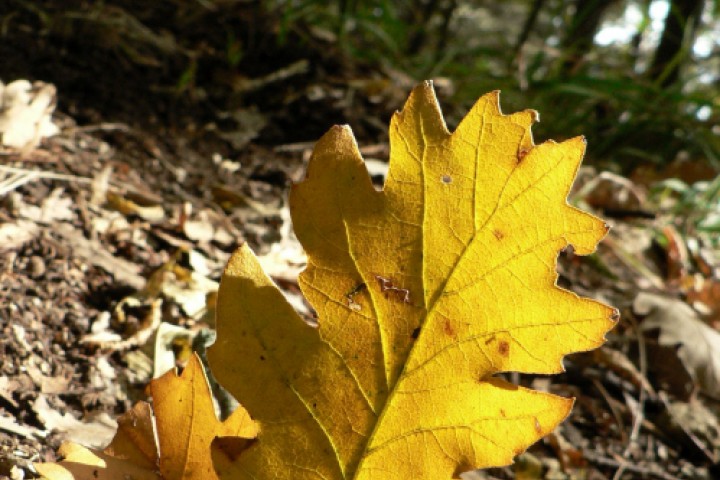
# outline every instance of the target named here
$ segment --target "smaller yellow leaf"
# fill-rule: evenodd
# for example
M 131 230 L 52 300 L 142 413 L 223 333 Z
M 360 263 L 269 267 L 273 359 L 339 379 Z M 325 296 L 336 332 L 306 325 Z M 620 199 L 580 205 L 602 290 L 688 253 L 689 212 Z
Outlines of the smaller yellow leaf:
M 215 415 L 211 394 L 203 368 L 197 355 L 193 355 L 180 377 L 172 370 L 150 383 L 149 390 L 153 400 L 152 408 L 147 402 L 138 402 L 133 409 L 118 419 L 118 430 L 111 444 L 101 453 L 70 442 L 63 443 L 58 453 L 65 459 L 57 464 L 47 463 L 35 464 L 37 471 L 45 478 L 51 480 L 79 480 L 88 478 L 106 480 L 150 480 L 213 479 L 217 478 L 213 465 L 210 446 L 217 437 L 220 463 L 230 463 L 257 436 L 257 426 L 241 406 L 225 422 L 220 422 Z M 153 424 L 153 413 L 157 430 L 157 436 Z M 225 437 L 235 437 L 230 441 Z M 223 460 L 222 455 L 229 457 Z
M 181 376 L 177 376 L 174 372 L 169 372 L 151 383 L 150 388 L 156 420 L 161 455 L 159 466 L 162 479 L 211 479 L 216 477 L 209 446 L 216 437 L 240 437 L 248 440 L 239 448 L 245 448 L 257 434 L 257 427 L 244 409 L 239 408 L 224 422 L 220 422 L 215 415 L 212 399 L 203 368 L 197 355 L 193 355 Z
M 137 465 L 151 469 L 155 469 L 158 456 L 158 452 L 154 432 L 152 407 L 146 402 L 138 402 L 132 409 L 118 419 L 118 429 L 115 436 L 103 453 L 118 458 L 128 460 Z

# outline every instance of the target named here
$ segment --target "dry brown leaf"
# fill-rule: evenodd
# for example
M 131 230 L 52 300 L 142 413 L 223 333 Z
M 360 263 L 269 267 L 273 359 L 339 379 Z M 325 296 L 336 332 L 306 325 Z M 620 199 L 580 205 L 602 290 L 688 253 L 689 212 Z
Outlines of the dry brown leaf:
M 235 456 L 248 446 L 257 433 L 257 428 L 244 409 L 238 408 L 225 422 L 220 422 L 215 415 L 212 398 L 202 365 L 197 355 L 193 355 L 180 377 L 172 370 L 151 383 L 149 389 L 153 399 L 153 406 L 141 401 L 118 421 L 119 426 L 115 438 L 103 452 L 93 451 L 79 445 L 67 442 L 61 447 L 60 455 L 66 458 L 58 464 L 36 464 L 36 469 L 48 480 L 83 479 L 88 478 L 110 480 L 132 478 L 136 480 L 150 480 L 211 479 L 216 478 L 210 453 L 210 445 L 216 438 L 237 437 L 228 455 Z M 152 419 L 153 413 L 155 418 L 155 431 Z
M 678 347 L 677 355 L 693 379 L 707 394 L 716 398 L 720 398 L 720 333 L 712 329 L 699 319 L 697 313 L 688 305 L 680 300 L 642 292 L 638 295 L 633 305 L 633 309 L 637 314 L 645 316 L 641 326 L 644 331 L 659 330 L 658 342 L 663 346 Z

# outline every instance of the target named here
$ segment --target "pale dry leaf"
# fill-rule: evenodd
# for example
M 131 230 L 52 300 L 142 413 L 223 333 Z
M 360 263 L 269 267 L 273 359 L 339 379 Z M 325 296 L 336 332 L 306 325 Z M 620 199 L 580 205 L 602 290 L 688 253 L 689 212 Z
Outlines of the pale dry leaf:
M 107 414 L 100 414 L 90 421 L 83 421 L 79 420 L 69 413 L 61 413 L 52 407 L 48 403 L 46 395 L 41 393 L 33 404 L 33 410 L 35 411 L 47 430 L 56 430 L 64 434 L 67 439 L 85 446 L 95 448 L 103 448 L 109 443 L 113 436 L 117 425 Z
M 32 84 L 26 80 L 16 80 L 6 85 L 0 82 L 0 144 L 17 149 L 24 150 L 37 146 L 42 138 L 57 134 L 59 129 L 52 121 L 52 116 L 56 103 L 56 89 L 54 85 L 42 82 L 36 82 Z
M 633 309 L 637 314 L 645 316 L 641 326 L 644 331 L 659 330 L 659 344 L 666 346 L 678 346 L 678 356 L 692 378 L 709 395 L 720 400 L 720 334 L 700 320 L 697 313 L 686 303 L 678 299 L 642 292 L 636 298 L 633 305 Z

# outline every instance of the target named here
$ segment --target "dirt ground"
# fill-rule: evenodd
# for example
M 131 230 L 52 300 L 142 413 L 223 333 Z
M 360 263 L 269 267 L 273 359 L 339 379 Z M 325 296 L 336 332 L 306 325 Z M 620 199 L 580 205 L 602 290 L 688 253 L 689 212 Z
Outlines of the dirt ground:
M 100 447 L 112 437 L 116 418 L 145 396 L 144 389 L 151 377 L 183 362 L 191 349 L 202 350 L 212 339 L 214 294 L 224 264 L 237 245 L 247 241 L 262 257 L 265 266 L 301 312 L 312 315 L 300 297 L 295 278 L 305 259 L 290 231 L 286 195 L 290 183 L 301 178 L 314 141 L 334 123 L 351 124 L 376 181 L 381 184 L 388 152 L 386 126 L 392 112 L 400 106 L 415 80 L 386 69 L 353 64 L 318 38 L 300 52 L 287 46 L 247 56 L 236 70 L 211 60 L 200 64 L 190 85 L 179 83 L 187 66 L 182 54 L 160 63 L 157 50 L 130 52 L 113 44 L 90 41 L 99 33 L 86 25 L 43 25 L 31 10 L 0 7 L 0 18 L 12 18 L 0 44 L 0 80 L 31 79 L 55 84 L 58 104 L 53 120 L 61 130 L 30 152 L 0 149 L 0 476 L 33 476 L 32 462 L 56 460 L 56 449 L 65 438 Z M 720 443 L 716 381 L 712 358 L 688 367 L 681 340 L 669 346 L 641 326 L 648 318 L 661 323 L 658 312 L 683 311 L 675 315 L 693 317 L 687 290 L 678 279 L 694 275 L 676 258 L 683 249 L 655 242 L 654 233 L 674 224 L 652 210 L 640 184 L 586 170 L 582 171 L 574 199 L 606 218 L 614 229 L 596 256 L 582 258 L 565 251 L 559 265 L 561 286 L 619 307 L 622 318 L 603 349 L 567 359 L 567 372 L 557 377 L 512 376 L 513 381 L 578 399 L 571 417 L 555 432 L 518 459 L 515 466 L 483 472 L 484 478 L 614 479 L 618 478 L 717 479 Z M 708 259 L 706 278 L 713 283 L 717 264 Z M 203 46 L 209 51 L 226 40 L 208 37 Z M 248 29 L 249 11 L 232 19 Z M 712 301 L 702 317 L 712 327 Z M 448 84 L 439 81 L 441 101 Z M 451 124 L 457 106 L 448 108 Z M 702 274 L 702 261 L 692 267 Z M 661 296 L 639 298 L 640 292 Z M 38 2 L 50 10 L 52 2 Z

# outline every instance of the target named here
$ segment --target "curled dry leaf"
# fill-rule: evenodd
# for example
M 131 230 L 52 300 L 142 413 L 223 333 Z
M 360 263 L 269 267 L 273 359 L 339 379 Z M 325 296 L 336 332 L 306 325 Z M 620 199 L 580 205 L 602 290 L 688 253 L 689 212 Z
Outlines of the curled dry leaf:
M 659 330 L 658 340 L 661 346 L 677 347 L 677 355 L 691 378 L 707 394 L 720 400 L 720 334 L 702 321 L 691 307 L 681 300 L 643 292 L 636 297 L 632 309 L 639 315 L 645 316 L 641 326 L 644 331 Z
M 243 409 L 239 408 L 224 422 L 218 421 L 215 415 L 212 399 L 203 368 L 198 357 L 194 355 L 181 375 L 171 371 L 151 383 L 149 388 L 153 399 L 153 407 L 142 401 L 118 420 L 118 431 L 109 446 L 102 451 L 91 450 L 67 441 L 58 452 L 65 459 L 57 464 L 36 464 L 37 471 L 49 480 L 86 479 L 124 480 L 130 478 L 138 480 L 216 479 L 210 454 L 210 445 L 216 437 L 232 437 L 236 439 L 226 456 L 237 456 L 257 434 L 257 428 Z
M 308 254 L 308 266 L 299 279 L 303 292 L 318 313 L 318 329 L 304 323 L 262 269 L 247 245 L 233 255 L 222 279 L 217 304 L 218 341 L 208 352 L 213 373 L 261 425 L 258 441 L 235 461 L 227 463 L 217 448 L 213 452 L 219 477 L 239 479 L 441 479 L 477 468 L 509 464 L 513 458 L 550 431 L 569 414 L 572 400 L 510 384 L 495 375 L 501 372 L 559 373 L 564 354 L 598 347 L 614 323 L 615 309 L 556 287 L 556 257 L 570 243 L 578 254 L 590 254 L 608 229 L 600 219 L 567 205 L 566 199 L 586 146 L 583 138 L 534 146 L 530 130 L 537 112 L 526 111 L 507 116 L 500 114 L 497 91 L 481 98 L 453 134 L 447 130 L 430 82 L 415 88 L 403 111 L 393 117 L 390 134 L 391 148 L 390 170 L 383 191 L 375 191 L 349 127 L 334 127 L 317 143 L 304 181 L 292 188 L 291 211 L 296 233 Z

